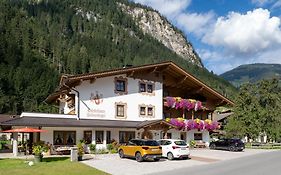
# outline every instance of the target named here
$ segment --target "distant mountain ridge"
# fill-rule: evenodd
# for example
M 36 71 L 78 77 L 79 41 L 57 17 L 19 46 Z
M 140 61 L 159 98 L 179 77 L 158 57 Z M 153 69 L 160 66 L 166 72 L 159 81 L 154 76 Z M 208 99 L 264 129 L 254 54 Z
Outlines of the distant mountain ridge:
M 235 86 L 237 87 L 244 83 L 250 82 L 251 83 L 256 82 L 263 79 L 270 79 L 274 78 L 279 79 L 280 82 L 281 80 L 281 64 L 273 64 L 255 63 L 257 64 L 252 64 L 242 65 L 238 67 L 224 73 L 220 75 L 220 76 L 230 82 Z

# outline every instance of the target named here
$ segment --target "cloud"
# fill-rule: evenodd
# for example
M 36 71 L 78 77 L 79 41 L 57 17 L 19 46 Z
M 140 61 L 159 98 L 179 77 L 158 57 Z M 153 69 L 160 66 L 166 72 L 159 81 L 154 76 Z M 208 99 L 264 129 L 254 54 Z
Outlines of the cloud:
M 280 8 L 281 6 L 281 0 L 279 0 L 273 4 L 272 7 L 273 8 Z
M 280 19 L 277 17 L 270 17 L 270 13 L 268 10 L 259 8 L 252 11 L 249 11 L 245 14 L 231 12 L 225 17 L 219 17 L 211 30 L 205 34 L 206 35 L 202 38 L 203 42 L 213 46 L 221 46 L 225 48 L 229 52 L 235 54 L 251 54 L 265 50 L 272 47 L 276 45 L 281 45 L 281 40 Z
M 264 6 L 264 5 L 272 2 L 272 0 L 251 0 L 252 3 L 257 5 L 260 6 Z
M 280 52 L 281 54 L 281 48 L 277 49 L 269 50 L 268 51 L 260 53 L 256 55 L 246 56 L 237 57 L 232 55 L 227 55 L 220 51 L 215 49 L 216 50 L 208 49 L 201 49 L 197 50 L 198 54 L 202 59 L 206 68 L 210 71 L 212 71 L 216 74 L 219 75 L 225 72 L 244 64 L 261 63 L 270 63 L 281 64 L 281 57 Z
M 191 1 L 192 0 L 134 0 L 134 2 L 142 4 L 144 4 L 153 8 L 157 10 L 162 14 L 168 18 L 173 18 L 181 13 L 190 5 Z
M 210 11 L 211 12 L 203 13 L 183 13 L 179 15 L 178 16 L 176 20 L 176 25 L 185 31 L 185 32 L 192 33 L 196 34 L 198 36 L 202 36 L 205 32 L 206 34 L 208 27 L 206 26 L 210 26 L 213 23 L 215 22 L 215 16 L 216 16 L 214 12 Z
M 202 13 L 192 13 L 187 10 L 192 0 L 135 0 L 133 1 L 150 6 L 157 10 L 188 35 L 195 35 L 195 38 L 208 45 L 202 44 L 196 51 L 204 63 L 204 65 L 207 69 L 216 73 L 216 74 L 220 74 L 243 64 L 258 63 L 277 63 L 281 64 L 281 39 L 280 18 L 271 16 L 269 11 L 261 8 L 252 10 L 244 14 L 234 12 L 230 12 L 225 16 L 218 17 L 214 11 L 210 11 Z M 253 3 L 259 6 L 267 6 L 273 8 L 281 7 L 281 0 L 252 0 Z
M 236 67 L 242 64 L 240 59 L 235 59 L 231 56 L 226 57 L 223 53 L 217 50 L 205 49 L 198 49 L 197 52 L 200 57 L 203 61 L 204 62 L 204 66 L 210 71 L 212 71 L 216 74 L 218 75 L 223 73 Z
M 252 4 L 254 4 L 260 7 L 264 7 L 266 6 L 270 7 L 270 9 L 278 8 L 281 7 L 281 0 L 251 0 Z

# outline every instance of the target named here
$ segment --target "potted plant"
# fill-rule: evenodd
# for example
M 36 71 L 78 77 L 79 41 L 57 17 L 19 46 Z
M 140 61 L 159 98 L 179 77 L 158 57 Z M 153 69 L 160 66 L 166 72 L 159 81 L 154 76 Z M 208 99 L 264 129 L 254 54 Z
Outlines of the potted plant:
M 48 150 L 48 149 L 45 145 L 41 145 L 39 144 L 37 145 L 33 145 L 32 150 L 32 151 L 34 155 L 35 160 L 33 161 L 37 162 L 35 163 L 42 162 L 43 154 L 41 153 L 49 151 Z
M 77 149 L 78 157 L 78 161 L 82 161 L 82 158 L 85 152 L 84 153 L 84 149 L 83 142 L 82 144 L 81 142 L 77 144 Z
M 196 145 L 196 144 L 195 140 L 190 140 L 189 145 L 190 148 L 194 148 Z

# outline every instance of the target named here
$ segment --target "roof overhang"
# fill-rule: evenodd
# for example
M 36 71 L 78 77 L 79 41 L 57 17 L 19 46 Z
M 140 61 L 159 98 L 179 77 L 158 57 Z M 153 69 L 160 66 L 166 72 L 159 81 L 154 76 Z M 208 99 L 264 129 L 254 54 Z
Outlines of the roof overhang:
M 137 126 L 137 129 L 142 129 L 147 130 L 145 129 L 152 130 L 168 130 L 173 128 L 174 129 L 178 129 L 177 127 L 169 123 L 164 120 L 154 120 L 150 121 L 145 121 L 141 123 Z
M 142 122 L 140 121 L 130 121 L 110 120 L 90 119 L 83 119 L 79 120 L 72 118 L 58 118 L 38 117 L 22 117 L 7 121 L 5 122 L 0 123 L 5 126 L 31 126 L 36 127 L 34 126 L 49 127 L 99 127 L 104 128 L 102 127 L 111 128 L 137 128 L 137 126 Z
M 171 75 L 174 79 L 174 85 L 180 84 L 184 84 L 186 86 L 192 85 L 193 87 L 192 91 L 197 91 L 194 93 L 200 93 L 211 98 L 215 101 L 217 105 L 235 105 L 232 101 L 204 83 L 182 68 L 171 61 L 167 61 L 169 62 L 164 62 L 160 63 L 138 66 L 126 68 L 116 69 L 111 70 L 92 73 L 83 74 L 75 75 L 64 75 L 61 77 L 60 84 L 55 93 L 54 93 L 47 97 L 46 102 L 50 103 L 57 99 L 61 94 L 66 93 L 70 91 L 69 87 L 74 87 L 78 85 L 83 81 L 88 80 L 93 83 L 96 79 L 116 75 L 125 74 L 129 77 L 135 77 L 133 76 L 140 72 L 155 73 L 160 73 L 164 75 Z M 188 91 L 188 86 L 187 89 Z

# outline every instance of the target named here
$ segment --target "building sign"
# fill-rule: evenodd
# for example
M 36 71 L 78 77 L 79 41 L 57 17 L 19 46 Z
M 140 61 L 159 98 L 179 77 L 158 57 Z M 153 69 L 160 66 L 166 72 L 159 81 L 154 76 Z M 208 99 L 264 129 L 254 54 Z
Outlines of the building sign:
M 90 98 L 91 102 L 95 103 L 97 105 L 101 104 L 103 101 L 103 94 L 100 93 L 99 95 L 98 91 L 95 92 L 97 93 L 91 93 L 91 94 Z
M 105 116 L 105 110 L 95 109 L 90 109 L 92 110 L 88 110 L 87 117 L 104 118 Z

